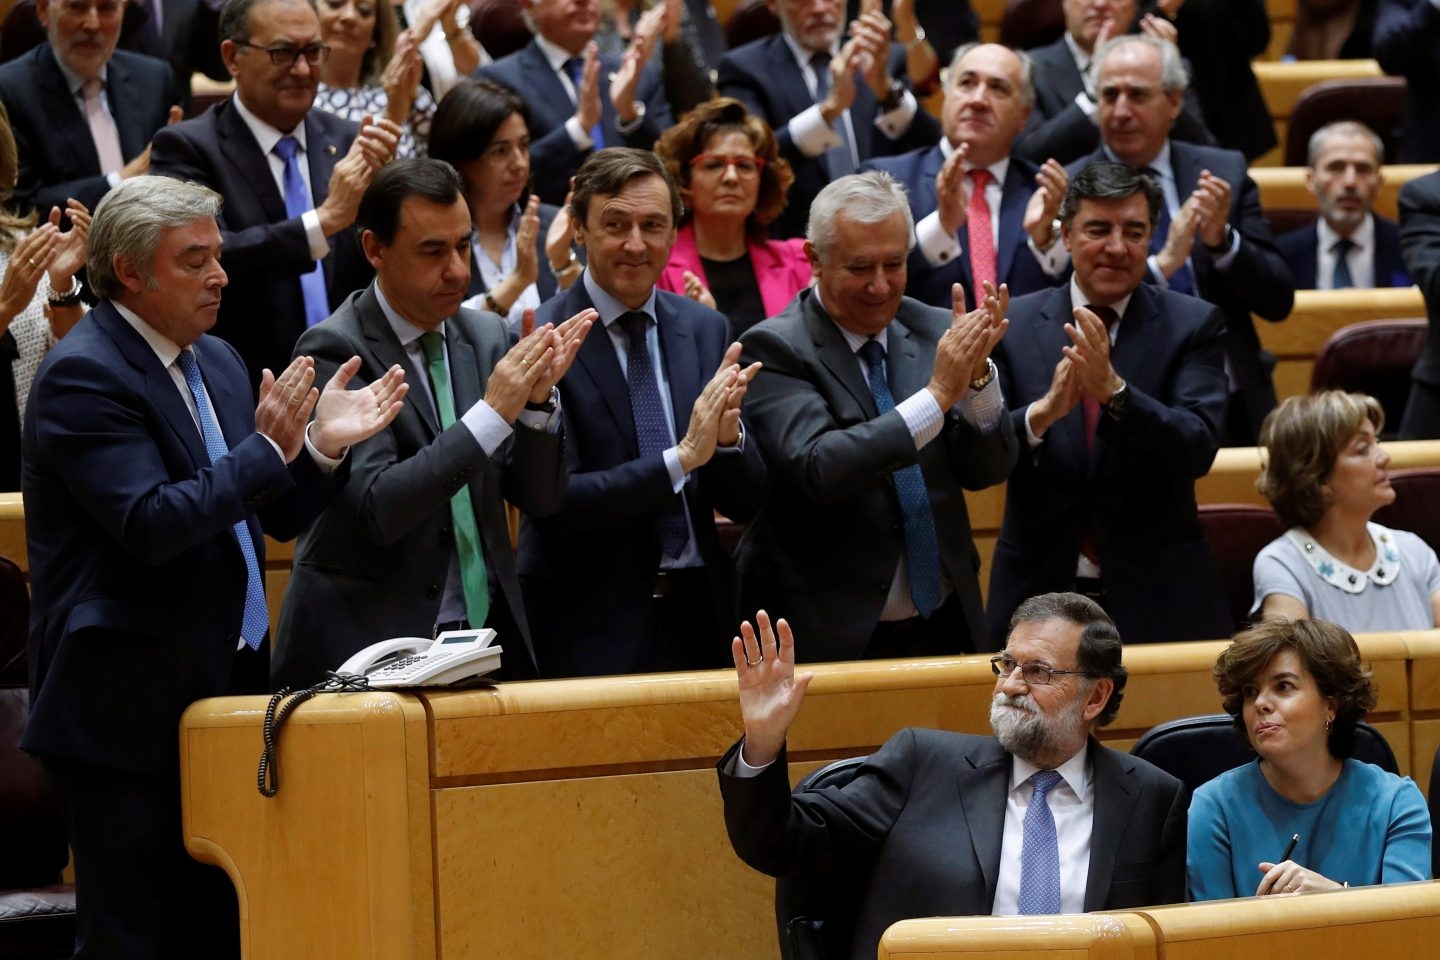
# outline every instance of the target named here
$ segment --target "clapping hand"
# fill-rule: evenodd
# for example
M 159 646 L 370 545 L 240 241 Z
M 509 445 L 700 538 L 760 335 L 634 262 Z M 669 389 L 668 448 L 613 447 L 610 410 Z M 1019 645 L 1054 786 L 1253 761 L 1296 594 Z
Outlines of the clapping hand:
M 404 382 L 404 370 L 398 365 L 393 366 L 379 378 L 368 385 L 355 390 L 347 389 L 349 382 L 361 367 L 361 358 L 355 355 L 339 367 L 321 391 L 315 407 L 315 421 L 310 436 L 311 443 L 320 454 L 331 459 L 338 459 L 353 444 L 369 438 L 387 427 L 400 412 L 409 385 Z

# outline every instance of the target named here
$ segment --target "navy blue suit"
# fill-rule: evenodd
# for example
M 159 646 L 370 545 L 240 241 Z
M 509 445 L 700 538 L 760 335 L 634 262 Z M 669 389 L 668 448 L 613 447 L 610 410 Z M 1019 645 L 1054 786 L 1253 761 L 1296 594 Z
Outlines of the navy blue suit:
M 193 344 L 213 409 L 231 452 L 213 465 L 183 396 L 148 344 L 109 303 L 102 303 L 45 358 L 36 376 L 24 431 L 26 522 L 33 594 L 29 654 L 32 713 L 21 746 L 42 756 L 59 777 L 81 887 L 81 940 L 104 956 L 153 956 L 139 941 L 168 939 L 190 923 L 188 861 L 181 849 L 178 740 L 180 715 L 193 701 L 222 694 L 264 692 L 263 655 L 237 652 L 247 575 L 233 525 L 244 520 L 263 571 L 264 531 L 280 539 L 291 539 L 319 512 L 347 468 L 326 479 L 304 453 L 288 468 L 269 441 L 254 431 L 254 408 L 244 366 L 231 346 L 206 335 Z M 204 947 L 224 932 L 217 928 L 189 946 L 192 955 L 220 956 Z M 251 684 L 239 675 L 243 657 L 259 663 Z M 105 797 L 98 811 L 84 805 Z
M 53 205 L 64 209 L 67 198 L 73 197 L 93 210 L 110 187 L 100 163 L 88 121 L 67 83 L 50 45 L 46 42 L 0 68 L 0 98 L 8 113 L 18 150 L 19 168 L 12 204 L 19 209 L 36 208 L 43 218 Z M 107 66 L 105 95 L 117 129 L 122 155 L 127 162 L 139 155 L 168 120 L 169 107 L 180 102 L 173 72 L 165 61 L 116 49 Z
M 824 156 L 806 157 L 793 142 L 787 125 L 792 118 L 815 104 L 796 59 L 780 33 L 731 50 L 721 62 L 716 76 L 719 94 L 743 101 L 751 113 L 766 121 L 775 132 L 781 154 L 791 165 L 795 175 L 785 210 L 770 226 L 770 235 L 777 238 L 803 237 L 812 201 L 831 179 Z M 869 86 L 857 80 L 855 98 L 849 110 L 854 132 L 856 153 L 861 164 L 873 157 L 895 155 L 934 144 L 940 135 L 939 122 L 921 106 L 908 130 L 899 139 L 891 140 L 874 126 L 879 106 Z M 904 76 L 904 49 L 892 43 L 889 68 L 892 76 Z
M 1275 242 L 1291 272 L 1297 289 L 1316 289 L 1318 264 L 1318 222 L 1274 238 Z M 1374 274 L 1374 288 L 1409 287 L 1412 282 L 1405 268 L 1400 249 L 1398 224 L 1374 213 L 1375 237 Z
M 545 519 L 523 518 L 518 567 L 541 673 L 545 677 L 643 672 L 657 667 L 644 640 L 662 553 L 655 519 L 674 502 L 671 481 L 660 454 L 640 457 L 627 383 L 609 334 L 598 321 L 559 386 L 564 410 L 569 487 L 561 512 Z M 720 451 L 687 479 L 684 494 L 716 615 L 712 631 L 694 638 L 701 661 L 722 664 L 735 625 L 733 565 L 716 536 L 715 511 L 739 523 L 748 520 L 760 506 L 766 472 L 757 445 L 749 437 L 742 451 Z M 659 290 L 656 295 L 656 315 L 677 440 L 685 434 L 696 398 L 719 366 L 730 340 L 725 317 L 684 297 Z M 537 310 L 537 323 L 559 322 L 593 305 L 582 279 Z
M 1387 74 L 1404 77 L 1407 81 L 1405 108 L 1397 154 L 1389 160 L 1395 163 L 1432 163 L 1440 160 L 1440 101 L 1432 93 L 1440 87 L 1440 58 L 1435 57 L 1440 45 L 1440 10 L 1427 0 L 1379 0 L 1373 39 L 1374 56 Z
M 314 266 L 301 217 L 286 217 L 284 199 L 265 156 L 231 100 L 227 98 L 198 117 L 163 129 L 155 136 L 151 173 L 197 182 L 220 193 L 225 203 L 218 220 L 224 245 L 222 263 L 230 278 L 214 332 L 234 345 L 246 363 L 253 384 L 258 384 L 263 367 L 277 373 L 289 364 L 294 345 L 306 328 L 300 277 Z M 304 121 L 312 201 L 317 209 L 327 197 L 329 181 L 337 162 L 345 155 L 358 132 L 358 125 L 320 110 L 310 110 Z M 322 260 L 329 304 L 332 311 L 353 292 L 366 286 L 374 275 L 353 231 L 346 229 L 330 238 L 330 253 Z
M 523 97 L 530 106 L 530 152 L 533 189 L 544 202 L 555 205 L 563 204 L 572 178 L 591 151 L 580 151 L 565 128 L 566 121 L 575 114 L 576 106 L 536 41 L 476 71 L 474 75 L 506 85 Z M 646 66 L 636 89 L 635 100 L 645 104 L 645 117 L 635 130 L 623 135 L 618 128 L 619 119 L 608 94 L 608 77 L 620 68 L 618 58 L 600 56 L 601 119 L 606 146 L 624 146 L 650 150 L 660 134 L 674 123 L 659 73 L 652 64 Z
M 1194 482 L 1208 471 L 1220 444 L 1227 389 L 1223 360 L 1224 322 L 1218 308 L 1199 300 L 1141 283 L 1121 319 L 1110 362 L 1127 384 L 1128 402 L 1121 418 L 1101 413 L 1092 450 L 1087 447 L 1081 404 L 1051 426 L 1036 451 L 1025 450 L 1027 407 L 1045 395 L 1069 339 L 1062 327 L 1073 319 L 1070 287 L 1033 294 L 1010 302 L 1010 328 L 993 355 L 1023 449 L 1008 484 L 1005 513 L 994 556 L 987 613 L 991 643 L 1003 643 L 1011 614 L 1024 599 L 1044 592 L 1071 590 L 1086 528 L 1092 532 L 1102 574 L 1107 608 L 1127 643 L 1221 638 L 1233 632 L 1220 578 L 1198 520 Z
M 1412 372 L 1412 386 L 1400 432 L 1401 439 L 1440 439 L 1440 171 L 1414 179 L 1402 188 L 1399 195 L 1401 237 L 1405 262 L 1425 298 L 1429 329 L 1424 349 Z
M 1048 288 L 1059 282 L 1045 274 L 1028 246 L 1028 237 L 1023 226 L 1025 208 L 1035 189 L 1036 166 L 1012 157 L 1002 189 L 999 217 L 999 241 L 996 248 L 998 280 L 1008 285 L 1012 297 Z M 931 305 L 948 309 L 951 304 L 951 284 L 958 282 L 964 286 L 967 306 L 974 310 L 976 284 L 971 271 L 969 246 L 962 231 L 960 256 L 939 267 L 932 267 L 917 244 L 910 254 L 906 295 Z M 913 216 L 916 223 L 935 211 L 937 206 L 935 182 L 945 158 L 939 145 L 927 149 L 914 151 L 897 157 L 876 159 L 862 165 L 862 169 L 882 170 L 891 174 L 906 188 Z
M 1277 400 L 1271 375 L 1275 358 L 1261 348 L 1251 313 L 1273 322 L 1285 321 L 1293 307 L 1295 282 L 1272 237 L 1261 208 L 1259 190 L 1250 176 L 1245 158 L 1237 151 L 1199 146 L 1171 139 L 1171 162 L 1181 204 L 1192 194 L 1204 169 L 1232 186 L 1228 222 L 1242 239 L 1234 261 L 1223 271 L 1215 267 L 1215 256 L 1197 238 L 1189 259 L 1195 276 L 1195 295 L 1218 306 L 1223 314 L 1226 333 L 1225 351 L 1233 386 L 1226 445 L 1252 445 L 1257 442 L 1260 425 Z M 1109 159 L 1101 149 L 1067 168 L 1072 179 L 1087 163 Z

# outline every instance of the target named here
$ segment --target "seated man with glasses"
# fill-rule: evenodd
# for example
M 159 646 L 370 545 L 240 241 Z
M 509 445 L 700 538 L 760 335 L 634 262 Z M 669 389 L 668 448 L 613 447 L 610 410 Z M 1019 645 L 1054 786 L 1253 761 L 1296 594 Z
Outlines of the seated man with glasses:
M 47 41 L 0 67 L 0 95 L 16 140 L 19 165 L 12 203 L 20 212 L 34 207 L 43 218 L 54 207 L 64 210 L 72 197 L 93 210 L 104 194 L 125 179 L 149 172 L 150 142 L 160 128 L 179 119 L 179 93 L 170 65 L 161 60 L 116 48 L 125 6 L 122 0 L 39 0 L 35 9 L 46 30 Z
M 318 68 L 328 57 L 315 8 L 305 0 L 227 0 L 220 17 L 221 53 L 236 84 L 235 94 L 198 117 L 167 128 L 156 139 L 152 160 L 155 173 L 204 184 L 222 195 L 225 202 L 219 220 L 230 287 L 222 304 L 214 333 L 236 346 L 257 385 L 263 369 L 283 370 L 301 333 L 327 317 L 349 294 L 366 286 L 373 274 L 351 229 L 360 199 L 375 173 L 393 157 L 401 132 L 397 124 L 382 118 L 360 126 L 312 107 L 319 79 Z
M 773 626 L 763 610 L 732 642 L 745 735 L 718 763 L 727 830 L 737 854 L 752 867 L 771 875 L 853 875 L 861 891 L 847 957 L 874 958 L 882 932 L 898 920 L 925 916 L 1054 914 L 1126 909 L 1183 899 L 1188 796 L 1181 782 L 1139 759 L 1099 745 L 1091 733 L 1115 718 L 1127 679 L 1120 637 L 1111 619 L 1093 602 L 1072 592 L 1034 597 L 1015 610 L 1004 651 L 990 660 L 997 679 L 990 714 L 994 737 L 913 728 L 902 730 L 866 760 L 849 783 L 791 794 L 785 744 L 813 673 L 795 673 L 795 637 L 784 619 Z

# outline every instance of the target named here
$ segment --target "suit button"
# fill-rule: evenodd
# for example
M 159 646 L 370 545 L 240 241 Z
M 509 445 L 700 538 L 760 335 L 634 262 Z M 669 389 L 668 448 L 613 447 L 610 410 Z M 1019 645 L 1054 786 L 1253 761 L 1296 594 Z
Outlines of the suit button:
M 439 597 L 440 593 L 440 586 L 437 584 L 432 584 L 427 588 L 426 593 L 427 599 L 433 600 Z

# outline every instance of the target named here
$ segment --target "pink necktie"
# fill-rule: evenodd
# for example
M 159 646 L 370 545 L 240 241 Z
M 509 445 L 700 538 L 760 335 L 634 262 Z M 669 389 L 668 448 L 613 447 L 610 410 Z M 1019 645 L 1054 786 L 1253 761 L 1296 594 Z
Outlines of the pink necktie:
M 969 171 L 973 186 L 967 207 L 967 220 L 968 242 L 973 289 L 971 293 L 977 303 L 984 299 L 984 288 L 982 284 L 987 281 L 998 287 L 997 266 L 990 208 L 985 198 L 985 188 L 993 177 L 988 170 L 982 168 Z
M 114 120 L 101 103 L 100 96 L 104 84 L 97 77 L 85 81 L 82 88 L 85 112 L 99 159 L 102 174 L 118 171 L 125 165 Z

